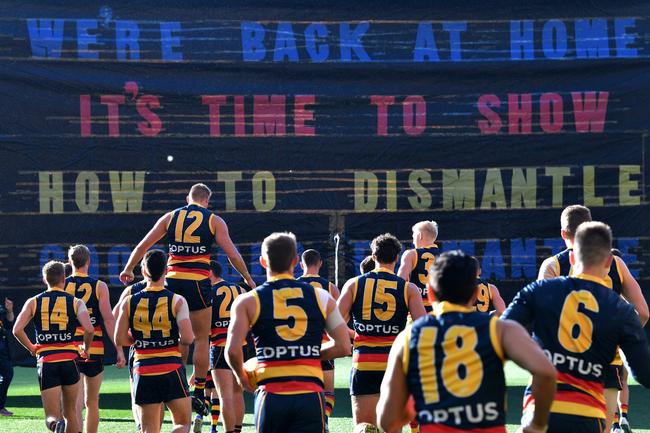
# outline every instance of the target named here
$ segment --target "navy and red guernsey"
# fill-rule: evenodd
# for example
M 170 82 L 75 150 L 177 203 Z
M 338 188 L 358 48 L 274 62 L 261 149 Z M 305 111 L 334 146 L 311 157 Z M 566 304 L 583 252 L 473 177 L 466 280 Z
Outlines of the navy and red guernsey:
M 36 350 L 37 362 L 42 363 L 58 362 L 74 360 L 79 356 L 79 350 L 75 340 L 75 333 L 79 324 L 77 319 L 75 297 L 58 288 L 52 288 L 34 297 L 35 305 L 33 313 L 33 318 L 36 341 Z

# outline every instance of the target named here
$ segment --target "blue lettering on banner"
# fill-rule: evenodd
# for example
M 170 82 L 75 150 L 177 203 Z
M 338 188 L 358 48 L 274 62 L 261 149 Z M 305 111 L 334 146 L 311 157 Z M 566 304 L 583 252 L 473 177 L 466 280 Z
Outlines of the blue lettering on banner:
M 578 59 L 592 58 L 606 58 L 610 57 L 607 23 L 605 19 L 600 18 L 598 19 L 576 19 L 575 26 L 576 55 Z
M 81 20 L 77 20 L 77 42 L 78 48 L 77 52 L 80 59 L 94 60 L 99 59 L 99 53 L 91 49 L 90 46 L 97 44 L 97 39 L 96 32 L 98 28 L 98 24 L 96 20 L 91 20 L 83 19 Z
M 510 42 L 511 60 L 530 60 L 534 59 L 534 45 L 533 22 L 532 20 L 513 20 L 510 24 Z
M 357 26 L 352 29 L 349 23 L 343 21 L 340 25 L 340 44 L 341 60 L 347 62 L 352 61 L 352 53 L 356 54 L 360 61 L 365 62 L 371 61 L 371 59 L 364 47 L 361 39 L 369 29 L 369 22 L 360 22 Z
M 537 266 L 536 261 L 537 257 L 536 250 L 536 243 L 535 239 L 529 238 L 525 239 L 519 238 L 510 240 L 511 270 L 511 278 L 521 278 L 529 280 L 532 279 L 536 279 L 537 273 Z
M 298 50 L 297 52 L 295 37 L 291 23 L 286 22 L 282 22 L 277 25 L 275 48 L 273 55 L 273 62 L 280 62 L 286 60 L 293 62 L 297 62 L 299 59 Z
M 566 56 L 567 50 L 567 34 L 566 25 L 560 20 L 554 19 L 546 22 L 543 27 L 542 36 L 542 47 L 545 56 L 550 59 L 560 59 Z
M 254 22 L 242 22 L 240 26 L 242 43 L 242 55 L 244 61 L 259 61 L 264 59 L 266 52 L 264 44 L 265 30 L 261 24 Z
M 485 247 L 481 264 L 482 276 L 488 278 L 505 279 L 505 267 L 499 239 L 491 239 L 486 241 Z
M 64 19 L 27 19 L 28 30 L 31 46 L 32 56 L 36 57 L 57 58 L 61 58 L 64 28 Z
M 127 21 L 119 20 L 115 22 L 116 28 L 116 48 L 118 60 L 140 60 L 140 52 L 139 39 L 140 29 L 136 22 L 132 21 Z
M 326 38 L 328 35 L 328 29 L 324 24 L 316 23 L 311 23 L 305 30 L 305 46 L 308 54 L 313 62 L 321 62 L 327 60 L 329 56 L 329 45 L 326 43 L 318 43 L 316 38 Z
M 183 55 L 181 51 L 177 50 L 181 45 L 181 39 L 179 36 L 175 36 L 173 32 L 181 31 L 181 26 L 180 22 L 160 22 L 162 60 L 167 61 L 179 61 L 183 60 Z

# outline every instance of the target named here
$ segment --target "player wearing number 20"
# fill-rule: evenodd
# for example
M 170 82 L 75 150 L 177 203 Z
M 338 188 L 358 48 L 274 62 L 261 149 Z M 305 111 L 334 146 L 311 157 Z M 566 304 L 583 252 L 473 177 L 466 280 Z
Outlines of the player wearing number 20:
M 555 388 L 555 370 L 543 352 L 519 324 L 509 321 L 500 321 L 495 317 L 475 311 L 473 305 L 476 289 L 477 262 L 461 251 L 452 251 L 439 256 L 430 273 L 431 289 L 439 302 L 435 304 L 433 313 L 413 322 L 397 339 L 391 350 L 389 364 L 381 389 L 381 397 L 377 410 L 379 425 L 388 433 L 396 433 L 412 417 L 414 408 L 422 433 L 438 432 L 442 433 L 461 432 L 505 433 L 505 402 L 506 388 L 503 367 L 504 359 L 509 358 L 532 373 L 535 392 L 539 399 L 535 412 L 535 425 L 546 426 Z M 404 411 L 398 409 L 406 406 L 409 394 L 413 396 L 414 407 L 409 407 Z M 533 425 L 524 425 L 523 432 L 537 432 Z
M 338 302 L 341 313 L 346 321 L 352 316 L 355 334 L 354 339 L 353 363 L 350 375 L 350 389 L 353 412 L 353 421 L 355 425 L 363 423 L 375 424 L 375 411 L 390 349 L 396 337 L 406 326 L 408 312 L 414 320 L 426 314 L 419 290 L 416 286 L 395 275 L 394 270 L 402 246 L 397 238 L 390 234 L 383 234 L 371 241 L 371 251 L 375 266 L 374 270 L 346 282 Z
M 259 387 L 255 401 L 255 416 L 257 432 L 262 433 L 294 432 L 299 433 L 322 433 L 325 428 L 325 411 L 323 375 L 321 359 L 331 359 L 349 354 L 350 346 L 346 325 L 341 316 L 332 297 L 324 290 L 294 279 L 293 272 L 298 262 L 295 235 L 288 233 L 276 233 L 269 236 L 263 241 L 261 263 L 267 273 L 267 281 L 255 290 L 237 297 L 233 306 L 226 347 L 228 363 L 244 388 L 252 392 L 253 388 L 243 367 L 242 345 L 250 328 L 255 341 L 257 364 L 254 374 Z M 334 339 L 321 346 L 322 336 L 325 330 Z
M 612 238 L 610 227 L 600 222 L 584 222 L 576 230 L 571 256 L 574 272 L 572 277 L 564 277 L 534 282 L 520 291 L 504 314 L 504 318 L 515 320 L 526 326 L 532 326 L 534 337 L 540 344 L 557 369 L 558 392 L 552 406 L 549 427 L 549 433 L 600 433 L 606 417 L 604 390 L 605 374 L 608 366 L 615 357 L 617 344 L 620 346 L 637 381 L 646 387 L 650 387 L 650 350 L 647 345 L 645 334 L 633 306 L 621 299 L 619 295 L 607 287 L 605 280 L 609 272 L 612 260 L 611 248 Z M 536 399 L 527 390 L 524 404 L 524 416 L 536 405 Z

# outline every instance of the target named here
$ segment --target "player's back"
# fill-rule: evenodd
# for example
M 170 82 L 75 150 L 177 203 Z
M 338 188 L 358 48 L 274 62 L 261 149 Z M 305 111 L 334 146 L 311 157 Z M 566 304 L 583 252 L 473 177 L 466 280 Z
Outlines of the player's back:
M 99 306 L 100 291 L 99 290 L 99 280 L 91 277 L 86 274 L 76 272 L 65 279 L 65 291 L 69 294 L 82 300 L 86 306 L 94 329 L 94 333 L 92 345 L 89 352 L 90 359 L 95 360 L 102 360 L 104 355 L 104 344 L 103 337 L 104 321 Z M 83 328 L 77 327 L 75 339 L 78 345 L 83 344 Z
M 326 291 L 331 295 L 332 295 L 330 284 L 330 282 L 325 278 L 315 274 L 306 274 L 308 275 L 303 275 L 298 278 L 298 280 L 309 284 L 317 288 L 322 289 Z
M 232 304 L 237 297 L 247 291 L 236 284 L 223 280 L 212 286 L 212 322 L 210 338 L 211 346 L 216 347 L 225 347 L 227 331 L 230 324 L 231 312 Z
M 417 417 L 422 433 L 441 431 L 447 432 L 468 430 L 490 432 L 505 432 L 505 404 L 506 388 L 503 367 L 503 350 L 496 333 L 497 319 L 467 307 L 441 302 L 434 307 L 434 312 L 415 321 L 407 331 L 408 344 L 405 344 L 408 388 L 414 398 Z
M 486 313 L 491 311 L 495 309 L 492 300 L 492 296 L 489 281 L 479 278 L 477 281 L 477 292 L 475 306 L 476 310 L 480 312 Z
M 323 392 L 323 376 L 320 360 L 321 337 L 325 329 L 326 303 L 325 293 L 304 282 L 295 280 L 291 275 L 283 274 L 271 278 L 252 292 L 258 303 L 257 317 L 253 322 L 251 328 L 254 338 L 258 362 L 257 381 L 261 389 L 270 393 L 289 394 L 298 394 L 316 392 Z
M 441 253 L 436 244 L 428 246 L 414 249 L 416 256 L 415 264 L 410 274 L 409 281 L 416 285 L 420 290 L 423 303 L 427 312 L 428 313 L 432 311 L 432 305 L 428 298 L 427 290 L 427 286 L 429 271 L 433 265 L 436 257 Z
M 35 305 L 33 319 L 37 348 L 36 356 L 39 363 L 45 363 L 75 360 L 79 353 L 75 340 L 75 332 L 79 324 L 76 316 L 75 297 L 60 289 L 50 289 L 34 297 Z
M 170 223 L 167 232 L 167 237 L 169 252 L 167 278 L 189 280 L 202 280 L 209 277 L 210 252 L 215 241 L 216 226 L 215 217 L 208 209 L 193 203 L 172 211 Z
M 620 295 L 622 292 L 623 277 L 619 267 L 618 260 L 613 258 L 608 275 L 604 280 L 607 287 L 613 290 Z M 565 249 L 554 256 L 556 263 L 558 274 L 560 276 L 573 276 L 573 269 L 570 260 L 571 249 Z

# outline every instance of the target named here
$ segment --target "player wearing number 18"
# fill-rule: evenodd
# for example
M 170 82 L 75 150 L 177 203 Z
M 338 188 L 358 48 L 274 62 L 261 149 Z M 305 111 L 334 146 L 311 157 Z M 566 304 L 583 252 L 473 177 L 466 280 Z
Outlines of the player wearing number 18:
M 147 287 L 133 295 L 125 297 L 119 307 L 119 315 L 115 332 L 115 342 L 122 346 L 134 345 L 133 380 L 135 404 L 140 408 L 142 433 L 159 433 L 161 425 L 160 403 L 165 403 L 172 415 L 173 426 L 172 433 L 187 433 L 190 427 L 191 407 L 186 378 L 179 345 L 189 346 L 194 339 L 189 318 L 189 311 L 184 298 L 164 288 L 166 257 L 161 250 L 151 250 L 144 256 L 142 270 L 147 282 Z
M 346 325 L 341 316 L 332 297 L 324 290 L 293 278 L 293 270 L 298 262 L 295 236 L 290 233 L 274 233 L 263 241 L 260 262 L 267 272 L 267 281 L 256 289 L 237 298 L 233 306 L 226 347 L 228 363 L 242 386 L 249 391 L 254 390 L 243 367 L 242 345 L 250 328 L 255 341 L 257 360 L 255 375 L 258 387 L 255 400 L 255 417 L 257 433 L 323 433 L 325 429 L 325 411 L 323 375 L 320 359 L 331 359 L 348 355 L 351 348 Z M 333 338 L 320 346 L 324 330 Z
M 612 260 L 611 248 L 612 236 L 609 226 L 599 222 L 586 222 L 579 225 L 574 237 L 573 250 L 570 255 L 574 271 L 572 276 L 534 282 L 520 291 L 502 317 L 515 320 L 526 326 L 532 327 L 534 337 L 540 344 L 557 369 L 558 391 L 551 410 L 549 433 L 600 433 L 606 418 L 604 387 L 607 367 L 615 357 L 617 344 L 623 350 L 632 373 L 640 384 L 650 387 L 650 350 L 647 345 L 646 337 L 634 308 L 608 287 L 605 279 L 609 273 Z M 524 405 L 524 417 L 536 404 L 536 397 L 526 391 Z

